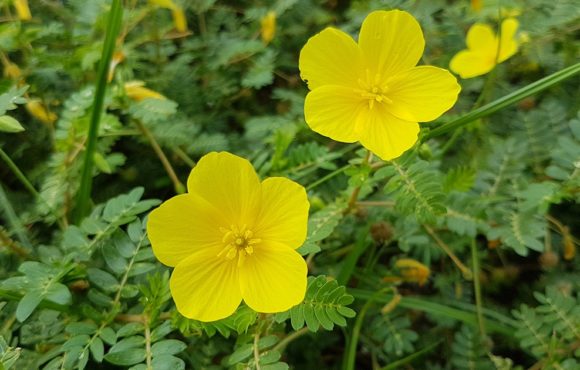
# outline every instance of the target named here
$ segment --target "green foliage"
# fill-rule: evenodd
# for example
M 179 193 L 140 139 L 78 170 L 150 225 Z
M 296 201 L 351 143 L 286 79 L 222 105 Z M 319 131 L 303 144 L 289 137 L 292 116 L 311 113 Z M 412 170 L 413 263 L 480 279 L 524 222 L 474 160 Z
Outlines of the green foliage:
M 171 1 L 183 10 L 188 31 L 178 32 L 169 1 L 125 1 L 122 29 L 111 64 L 93 160 L 91 213 L 81 221 L 73 219 L 85 154 L 110 0 L 28 1 L 33 20 L 20 19 L 12 0 L 3 2 L 0 40 L 0 270 L 0 369 L 263 369 L 330 369 L 351 364 L 350 368 L 483 369 L 519 370 L 531 368 L 574 370 L 579 369 L 579 282 L 580 123 L 577 75 L 564 78 L 521 101 L 499 108 L 503 97 L 533 88 L 534 82 L 577 64 L 579 8 L 574 0 L 485 1 L 478 12 L 469 2 L 429 1 L 314 1 L 310 0 L 244 1 Z M 305 301 L 283 313 L 257 313 L 243 302 L 233 315 L 215 322 L 201 322 L 182 317 L 171 298 L 171 269 L 157 261 L 146 234 L 147 212 L 174 195 L 174 180 L 185 184 L 191 169 L 208 152 L 226 150 L 250 160 L 262 179 L 274 176 L 287 177 L 306 187 L 310 205 L 307 238 L 297 251 L 307 260 L 309 275 Z M 339 143 L 312 131 L 303 119 L 307 86 L 300 80 L 299 52 L 308 39 L 329 26 L 346 31 L 356 39 L 362 20 L 373 10 L 403 9 L 416 17 L 425 36 L 425 51 L 419 64 L 447 68 L 453 55 L 464 48 L 467 30 L 475 23 L 486 23 L 495 29 L 501 20 L 512 15 L 519 20 L 517 53 L 484 76 L 458 80 L 462 89 L 457 103 L 433 122 L 422 122 L 417 145 L 401 157 L 384 162 L 355 143 Z M 431 272 L 422 286 L 393 266 L 402 257 L 421 261 Z M 267 44 L 260 39 L 261 19 L 272 10 L 276 17 L 275 37 Z M 477 303 L 474 283 L 459 271 L 458 264 L 480 267 L 481 302 Z M 143 98 L 130 95 L 126 84 L 137 81 L 166 98 Z M 41 120 L 30 106 L 37 101 L 57 120 Z M 494 113 L 471 120 L 482 109 L 496 109 Z M 461 122 L 456 130 L 446 131 L 452 122 Z M 505 317 L 512 310 L 516 321 Z M 478 323 L 479 308 L 485 320 Z
M 346 318 L 351 318 L 356 315 L 355 311 L 348 307 L 354 300 L 352 296 L 346 293 L 346 288 L 339 285 L 335 279 L 328 280 L 326 276 L 323 275 L 315 277 L 310 276 L 308 279 L 308 284 L 304 301 L 287 312 L 277 314 L 276 319 L 279 323 L 290 318 L 291 325 L 294 330 L 302 329 L 305 324 L 311 332 L 317 332 L 321 327 L 325 330 L 333 330 L 334 325 L 343 326 L 347 325 Z
M 531 308 L 527 305 L 522 305 L 519 310 L 514 310 L 513 313 L 517 320 L 519 325 L 516 335 L 520 341 L 521 346 L 538 359 L 547 358 L 547 364 L 555 369 L 559 365 L 575 363 L 579 357 L 574 345 L 580 337 L 580 319 L 579 298 L 560 291 L 555 287 L 548 287 L 545 294 L 537 292 L 533 293 L 539 305 Z

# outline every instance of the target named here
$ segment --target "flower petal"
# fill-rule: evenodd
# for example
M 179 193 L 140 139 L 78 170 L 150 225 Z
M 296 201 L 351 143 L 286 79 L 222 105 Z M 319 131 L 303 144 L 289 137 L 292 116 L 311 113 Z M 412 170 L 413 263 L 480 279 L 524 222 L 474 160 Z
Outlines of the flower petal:
M 192 171 L 187 182 L 189 192 L 201 196 L 223 214 L 227 219 L 227 224 L 217 226 L 228 227 L 234 224 L 238 226 L 247 225 L 252 226 L 259 209 L 260 193 L 260 181 L 251 163 L 245 159 L 226 152 L 213 152 L 202 157 Z
M 301 246 L 306 238 L 308 218 L 309 203 L 304 187 L 293 181 L 286 178 L 278 177 L 266 178 L 262 183 L 262 206 L 254 233 L 259 238 L 266 242 L 273 241 L 281 243 L 293 248 L 297 248 Z
M 307 282 L 307 269 L 306 262 L 294 249 L 278 243 L 270 242 L 266 244 L 257 245 L 253 254 L 247 257 L 240 268 L 240 285 L 243 299 L 249 307 L 258 312 L 269 313 L 285 311 L 298 304 L 304 299 Z
M 512 56 L 517 52 L 518 48 L 518 43 L 515 38 L 515 35 L 518 28 L 519 24 L 517 20 L 513 18 L 507 18 L 502 22 L 501 27 L 501 33 L 500 38 L 501 42 L 500 47 L 498 62 L 500 63 L 506 60 Z
M 461 78 L 466 79 L 482 75 L 488 73 L 495 67 L 494 56 L 490 56 L 479 52 L 475 52 L 467 50 L 463 50 L 455 55 L 450 62 L 450 68 L 454 73 L 459 74 Z
M 469 29 L 467 35 L 466 39 L 466 43 L 469 49 L 473 51 L 485 51 L 494 56 L 497 52 L 497 39 L 495 35 L 495 31 L 489 25 L 485 24 L 476 23 Z
M 362 108 L 366 105 L 365 101 L 360 94 L 356 94 L 352 88 L 343 87 L 334 85 L 328 85 L 317 88 L 306 95 L 304 112 L 306 121 L 310 128 L 320 134 L 337 141 L 350 143 L 358 140 L 356 120 Z
M 196 251 L 208 248 L 219 248 L 223 235 L 219 229 L 220 225 L 227 224 L 222 214 L 204 199 L 194 194 L 182 194 L 169 199 L 149 214 L 147 224 L 147 232 L 155 255 L 164 265 L 175 266 L 181 261 Z
M 390 11 L 374 11 L 367 16 L 362 25 L 359 37 L 359 45 L 363 53 L 366 64 L 370 70 L 371 76 L 379 75 L 384 77 L 388 77 L 415 66 L 421 57 L 424 49 L 425 43 L 420 25 L 413 16 L 406 12 L 397 10 Z
M 308 82 L 308 85 L 311 90 L 327 84 L 347 86 L 354 87 L 358 86 L 357 81 L 359 77 L 357 73 L 361 68 L 361 53 L 355 41 L 347 34 L 335 28 L 327 28 L 309 39 L 305 46 L 301 49 L 299 60 L 299 67 L 302 79 Z
M 401 119 L 414 122 L 427 122 L 437 118 L 452 107 L 457 100 L 458 93 L 461 89 L 455 77 L 445 69 L 429 66 L 419 66 L 397 75 L 390 81 L 389 86 L 388 96 L 393 102 L 386 106 L 391 113 Z
M 210 250 L 202 250 L 196 252 L 176 266 L 170 280 L 170 289 L 177 308 L 183 316 L 200 321 L 215 321 L 230 316 L 239 305 L 242 299 L 239 282 L 239 272 L 236 261 L 232 261 L 218 257 Z
M 364 127 L 361 131 L 361 136 L 360 140 L 361 144 L 384 160 L 390 160 L 400 156 L 404 152 L 412 147 L 417 140 L 419 131 L 419 125 L 415 122 L 404 121 L 396 117 L 389 113 L 384 104 L 376 104 L 373 108 L 361 114 L 360 119 L 362 128 L 364 123 Z

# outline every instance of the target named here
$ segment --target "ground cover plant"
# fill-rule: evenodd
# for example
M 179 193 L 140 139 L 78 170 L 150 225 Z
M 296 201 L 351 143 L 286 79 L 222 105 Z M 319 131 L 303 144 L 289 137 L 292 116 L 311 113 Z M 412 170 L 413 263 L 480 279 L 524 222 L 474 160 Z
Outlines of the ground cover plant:
M 223 369 L 580 369 L 580 269 L 578 252 L 580 229 L 580 62 L 580 8 L 575 0 L 477 1 L 342 1 L 4 0 L 0 25 L 0 363 L 2 369 Z

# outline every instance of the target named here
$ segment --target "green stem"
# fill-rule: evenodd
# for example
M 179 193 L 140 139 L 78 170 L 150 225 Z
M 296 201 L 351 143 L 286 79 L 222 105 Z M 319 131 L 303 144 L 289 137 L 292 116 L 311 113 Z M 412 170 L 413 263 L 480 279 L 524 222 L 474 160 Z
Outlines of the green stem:
M 384 293 L 384 289 L 374 293 L 367 301 L 361 310 L 358 314 L 354 325 L 352 331 L 350 338 L 348 342 L 348 347 L 345 356 L 343 364 L 343 370 L 354 370 L 355 366 L 357 347 L 361 329 L 366 313 L 370 307 L 370 306 L 380 295 Z
M 440 345 L 443 341 L 441 340 L 428 346 L 416 352 L 396 361 L 395 361 L 384 367 L 380 370 L 393 370 L 400 369 L 404 365 L 411 362 L 416 359 L 430 352 Z
M 26 233 L 26 230 L 20 219 L 19 219 L 3 189 L 2 185 L 0 183 L 0 208 L 3 210 L 7 220 L 8 220 L 11 225 L 13 230 L 21 244 L 27 248 L 27 252 L 33 249 L 32 245 Z
M 31 194 L 33 196 L 36 198 L 40 198 L 40 194 L 38 192 L 22 172 L 18 167 L 4 151 L 0 147 L 0 157 L 3 160 L 18 179 Z
M 330 173 L 316 181 L 306 187 L 306 190 L 309 191 L 325 182 L 342 173 L 351 167 L 350 163 Z
M 90 197 L 92 187 L 93 167 L 93 158 L 96 148 L 99 126 L 104 104 L 108 73 L 111 60 L 116 45 L 116 39 L 121 27 L 123 11 L 121 0 L 112 0 L 111 10 L 108 16 L 108 20 L 104 44 L 100 61 L 96 88 L 87 141 L 84 163 L 82 170 L 80 187 L 75 212 L 75 219 L 78 224 L 88 213 Z
M 446 123 L 427 132 L 422 138 L 423 141 L 439 136 L 454 130 L 480 118 L 488 116 L 527 97 L 534 95 L 555 85 L 575 75 L 580 72 L 580 62 L 541 79 L 477 109 L 473 110 L 466 114 L 452 121 Z
M 471 243 L 472 266 L 473 272 L 473 279 L 475 295 L 477 317 L 481 336 L 482 339 L 486 337 L 485 320 L 484 322 L 483 311 L 482 297 L 481 290 L 479 257 L 476 242 L 474 238 Z

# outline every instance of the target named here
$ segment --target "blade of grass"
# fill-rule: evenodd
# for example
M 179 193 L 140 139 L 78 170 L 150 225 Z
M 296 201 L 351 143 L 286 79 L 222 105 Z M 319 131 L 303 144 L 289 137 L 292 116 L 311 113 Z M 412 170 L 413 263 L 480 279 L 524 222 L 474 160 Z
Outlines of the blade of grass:
M 11 225 L 13 230 L 21 244 L 27 248 L 27 252 L 32 250 L 32 245 L 26 233 L 26 229 L 16 214 L 8 198 L 5 193 L 3 188 L 0 183 L 0 208 L 3 212 L 5 214 L 6 218 Z
M 426 347 L 403 358 L 393 362 L 386 366 L 380 370 L 393 370 L 400 369 L 402 365 L 407 364 L 424 355 L 432 351 L 442 343 L 443 343 L 443 339 L 439 341 L 434 343 Z
M 416 297 L 407 297 L 402 298 L 398 306 L 425 312 L 435 315 L 446 316 L 473 326 L 477 327 L 478 323 L 475 306 L 469 304 L 469 310 L 467 304 L 462 306 L 466 308 L 459 309 L 425 299 Z M 490 332 L 496 332 L 510 337 L 514 337 L 515 327 L 509 324 L 514 321 L 506 317 L 502 320 L 499 320 L 495 317 L 489 314 L 487 310 L 483 309 L 482 312 L 487 316 L 486 327 Z M 360 289 L 349 288 L 349 293 L 358 299 L 366 300 L 370 299 L 376 293 Z M 388 294 L 381 297 L 373 298 L 378 302 L 387 304 L 392 299 L 392 295 Z
M 475 109 L 464 115 L 452 121 L 445 123 L 440 126 L 430 130 L 422 137 L 422 142 L 434 137 L 439 136 L 456 129 L 480 118 L 488 116 L 527 97 L 534 95 L 555 85 L 575 75 L 580 72 L 580 62 L 570 66 L 541 79 L 509 94 L 479 108 Z
M 78 224 L 89 212 L 89 204 L 92 185 L 93 163 L 93 157 L 96 149 L 96 145 L 100 121 L 103 110 L 109 67 L 116 44 L 116 40 L 120 30 L 122 21 L 123 11 L 121 0 L 113 0 L 108 17 L 107 27 L 98 73 L 95 95 L 93 103 L 90 123 L 85 154 L 84 163 L 82 170 L 81 181 L 75 211 L 75 219 Z

